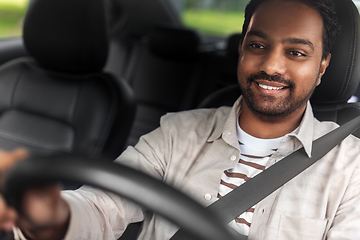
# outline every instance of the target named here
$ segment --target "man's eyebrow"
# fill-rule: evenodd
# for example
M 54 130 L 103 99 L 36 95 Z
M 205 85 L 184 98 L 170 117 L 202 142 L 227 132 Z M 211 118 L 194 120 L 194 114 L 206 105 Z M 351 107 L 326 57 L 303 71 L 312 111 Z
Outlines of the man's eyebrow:
M 306 39 L 300 38 L 287 38 L 282 41 L 283 44 L 287 43 L 290 44 L 299 44 L 306 45 L 310 47 L 313 52 L 314 50 L 314 46 L 312 42 Z
M 259 37 L 264 39 L 268 39 L 267 33 L 266 35 L 264 32 L 256 30 L 251 30 L 245 34 L 248 36 L 254 36 Z

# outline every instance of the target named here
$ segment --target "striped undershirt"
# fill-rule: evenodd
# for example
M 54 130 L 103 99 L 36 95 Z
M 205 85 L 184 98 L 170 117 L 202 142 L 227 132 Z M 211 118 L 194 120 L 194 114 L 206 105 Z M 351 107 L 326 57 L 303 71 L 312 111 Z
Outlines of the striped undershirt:
M 261 139 L 253 137 L 242 130 L 237 123 L 237 135 L 239 143 L 241 155 L 239 160 L 235 167 L 224 171 L 222 175 L 219 189 L 218 198 L 220 198 L 228 193 L 232 190 L 264 170 L 267 163 L 270 157 L 278 148 L 283 137 L 272 139 Z M 254 206 L 234 220 L 228 224 L 231 227 L 241 234 L 248 236 L 251 223 L 255 208 Z

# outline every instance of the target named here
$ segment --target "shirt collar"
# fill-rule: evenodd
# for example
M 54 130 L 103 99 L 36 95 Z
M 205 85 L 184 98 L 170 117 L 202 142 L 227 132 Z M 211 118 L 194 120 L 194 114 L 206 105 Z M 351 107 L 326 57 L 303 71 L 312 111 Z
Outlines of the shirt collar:
M 225 142 L 226 142 L 232 146 L 238 148 L 238 145 L 236 131 L 237 117 L 241 110 L 241 106 L 242 96 L 241 95 L 237 101 L 234 104 L 225 122 L 220 122 L 215 128 L 208 140 L 210 142 L 214 141 L 222 136 Z M 313 131 L 314 117 L 313 113 L 312 108 L 308 100 L 306 109 L 302 120 L 298 128 L 295 132 L 287 134 L 286 136 L 295 137 L 301 144 L 310 159 L 312 151 Z
M 288 134 L 288 136 L 292 136 L 298 139 L 298 140 L 304 148 L 305 151 L 309 158 L 311 158 L 312 154 L 312 147 L 314 132 L 314 127 L 313 129 L 314 123 L 314 117 L 311 105 L 309 101 L 308 100 L 306 109 L 302 120 L 297 130 L 293 133 Z
M 236 101 L 231 109 L 227 119 L 222 119 L 227 121 L 219 121 L 219 124 L 215 126 L 215 128 L 213 132 L 210 136 L 207 142 L 211 142 L 221 137 L 221 135 L 225 142 L 236 148 L 239 148 L 237 138 L 236 126 L 237 122 L 237 118 L 239 113 L 241 109 L 241 103 L 242 97 L 241 95 L 237 101 Z

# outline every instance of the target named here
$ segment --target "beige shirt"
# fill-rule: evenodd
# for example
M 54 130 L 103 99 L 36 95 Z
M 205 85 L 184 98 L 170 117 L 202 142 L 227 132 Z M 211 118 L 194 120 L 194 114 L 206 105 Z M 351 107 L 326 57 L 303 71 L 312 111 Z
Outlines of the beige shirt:
M 249 239 L 253 240 L 265 239 L 269 240 L 278 239 L 304 239 L 308 240 L 323 239 L 360 239 L 360 140 L 351 135 L 315 164 L 262 201 L 257 204 L 249 234 Z M 217 109 L 204 109 L 168 114 L 161 119 L 161 127 L 142 137 L 136 147 L 130 147 L 116 160 L 125 164 L 133 166 L 158 178 L 191 196 L 197 201 L 206 206 L 216 200 L 221 176 L 224 170 L 233 167 L 239 157 L 240 152 L 236 134 L 236 124 L 241 97 L 232 108 L 224 107 Z M 68 201 L 72 212 L 70 225 L 66 240 L 93 239 L 116 239 L 122 232 L 128 223 L 139 221 L 145 218 L 144 229 L 139 238 L 146 240 L 168 240 L 178 228 L 157 215 L 143 215 L 141 208 L 116 196 L 87 186 L 77 191 L 64 192 L 63 196 Z M 312 141 L 337 127 L 335 123 L 318 121 L 314 118 L 309 102 L 306 112 L 298 130 L 285 136 L 276 152 L 269 160 L 267 168 L 294 151 L 304 146 L 307 154 L 311 157 Z

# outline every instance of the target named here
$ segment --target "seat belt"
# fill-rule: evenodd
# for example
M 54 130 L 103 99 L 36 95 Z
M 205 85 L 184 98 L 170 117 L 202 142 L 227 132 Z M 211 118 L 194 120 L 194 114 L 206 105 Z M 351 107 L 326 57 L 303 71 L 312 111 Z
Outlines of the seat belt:
M 228 223 L 252 207 L 296 176 L 316 162 L 316 161 L 324 156 L 344 139 L 356 130 L 360 125 L 360 115 L 323 136 L 313 142 L 312 151 L 312 158 L 308 157 L 303 147 L 292 153 L 278 162 L 230 192 L 209 206 L 208 207 L 209 210 L 218 214 L 221 219 L 224 223 Z M 193 238 L 180 228 L 170 240 L 189 240 Z

